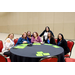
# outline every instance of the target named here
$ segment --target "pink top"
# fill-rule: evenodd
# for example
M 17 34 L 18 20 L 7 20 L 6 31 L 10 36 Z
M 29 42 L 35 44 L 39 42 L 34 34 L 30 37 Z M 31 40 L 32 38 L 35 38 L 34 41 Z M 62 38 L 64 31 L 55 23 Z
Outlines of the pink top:
M 31 41 L 31 43 L 34 43 L 34 41 L 39 42 L 39 43 L 43 41 L 41 39 L 38 35 L 37 40 L 32 36 Z

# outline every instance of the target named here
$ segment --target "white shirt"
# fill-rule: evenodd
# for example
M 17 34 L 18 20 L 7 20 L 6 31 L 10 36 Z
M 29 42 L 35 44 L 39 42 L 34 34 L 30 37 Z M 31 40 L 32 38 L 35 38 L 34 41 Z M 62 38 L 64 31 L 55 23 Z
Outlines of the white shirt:
M 44 33 L 45 39 L 46 40 L 47 40 L 48 32 L 46 32 Z
M 7 38 L 4 43 L 4 49 L 3 47 L 2 52 L 7 52 L 9 48 L 10 50 L 14 45 L 14 41 L 9 38 Z M 10 41 L 8 44 L 7 40 L 11 40 Z

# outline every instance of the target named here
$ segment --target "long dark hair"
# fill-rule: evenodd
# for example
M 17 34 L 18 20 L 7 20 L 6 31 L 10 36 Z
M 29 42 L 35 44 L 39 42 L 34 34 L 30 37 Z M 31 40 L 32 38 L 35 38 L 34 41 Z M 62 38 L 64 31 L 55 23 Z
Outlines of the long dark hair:
M 51 39 L 53 37 L 50 31 L 49 33 L 48 31 L 48 34 L 50 33 L 51 36 L 50 37 Z M 47 38 L 48 40 L 49 36 L 47 34 Z
M 64 38 L 63 34 L 60 33 L 58 34 L 57 43 L 60 41 L 59 36 L 60 34 L 62 37 L 62 41 Z
M 49 30 L 48 33 L 50 30 L 51 29 L 47 26 L 46 25 L 45 30 L 47 33 L 46 28 L 50 29 Z

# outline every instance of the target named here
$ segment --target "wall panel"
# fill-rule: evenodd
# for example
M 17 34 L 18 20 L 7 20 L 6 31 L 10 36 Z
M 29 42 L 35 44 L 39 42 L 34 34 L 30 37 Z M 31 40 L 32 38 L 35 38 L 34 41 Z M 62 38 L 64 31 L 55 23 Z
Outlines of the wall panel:
M 75 39 L 75 12 L 9 12 L 1 16 L 0 14 L 0 32 L 7 33 L 11 33 L 22 34 L 22 33 L 27 31 L 30 30 L 32 32 L 37 31 L 39 34 L 44 30 L 46 26 L 49 26 L 50 28 L 53 32 L 56 38 L 58 34 L 58 33 L 62 33 L 65 37 L 67 39 Z

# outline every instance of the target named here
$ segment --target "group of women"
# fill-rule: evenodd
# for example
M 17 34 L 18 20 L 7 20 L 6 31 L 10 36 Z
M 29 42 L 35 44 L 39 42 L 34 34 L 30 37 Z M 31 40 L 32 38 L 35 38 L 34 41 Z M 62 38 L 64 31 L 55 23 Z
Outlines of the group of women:
M 64 49 L 64 55 L 65 55 L 70 52 L 69 47 L 68 49 L 67 43 L 62 34 L 60 32 L 58 35 L 57 40 L 57 44 L 55 41 L 54 34 L 53 33 L 48 26 L 44 28 L 46 29 L 44 30 L 39 36 L 37 32 L 33 32 L 33 33 L 32 35 L 30 31 L 24 32 L 20 38 L 19 38 L 17 43 L 16 44 L 16 45 L 28 43 L 39 43 L 44 44 L 45 43 L 52 44 L 60 46 Z M 10 50 L 14 45 L 14 40 L 13 42 L 14 34 L 12 33 L 10 34 L 9 34 L 5 41 L 3 50 L 2 51 L 4 55 L 10 56 Z M 43 37 L 43 42 L 41 39 L 42 35 Z

